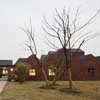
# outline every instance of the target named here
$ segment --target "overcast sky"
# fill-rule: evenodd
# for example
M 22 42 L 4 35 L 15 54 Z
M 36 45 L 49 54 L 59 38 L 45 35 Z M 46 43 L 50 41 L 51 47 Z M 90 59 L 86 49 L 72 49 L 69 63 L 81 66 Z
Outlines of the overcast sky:
M 34 29 L 35 32 L 37 37 L 38 35 L 37 44 L 40 48 L 39 51 L 39 55 L 44 54 L 45 54 L 50 50 L 51 50 L 44 42 L 44 34 L 41 29 L 41 21 L 43 16 L 49 16 L 49 19 L 54 13 L 54 9 L 56 8 L 60 8 L 60 9 L 64 7 L 68 8 L 68 7 L 72 8 L 81 7 L 81 12 L 83 16 L 89 16 L 93 14 L 99 9 L 100 9 L 100 0 L 0 0 L 0 59 L 10 59 L 14 60 L 14 62 L 20 57 L 27 57 L 31 54 L 27 51 L 25 44 L 26 39 L 27 40 L 26 36 L 23 31 L 18 28 L 20 27 L 24 27 L 24 24 L 29 22 L 30 17 L 31 15 L 32 21 L 32 22 Z M 93 55 L 100 56 L 100 36 L 95 39 L 90 41 L 82 48 L 82 49 L 87 53 L 85 54 L 92 53 Z M 99 14 L 96 19 L 95 22 L 94 27 L 91 28 L 94 30 L 100 33 L 100 14 Z

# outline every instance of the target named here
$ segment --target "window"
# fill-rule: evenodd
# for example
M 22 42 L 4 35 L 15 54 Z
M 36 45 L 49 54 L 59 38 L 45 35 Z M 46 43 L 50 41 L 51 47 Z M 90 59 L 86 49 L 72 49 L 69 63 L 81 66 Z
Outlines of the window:
M 50 68 L 48 69 L 49 75 L 50 76 L 55 76 L 55 72 L 51 69 Z
M 29 69 L 29 75 L 31 76 L 35 76 L 36 74 L 35 69 Z
M 93 68 L 88 68 L 88 72 L 89 76 L 94 76 L 95 74 L 95 69 Z
M 3 72 L 1 72 L 5 75 L 7 75 L 8 74 L 8 70 L 7 69 L 3 69 Z

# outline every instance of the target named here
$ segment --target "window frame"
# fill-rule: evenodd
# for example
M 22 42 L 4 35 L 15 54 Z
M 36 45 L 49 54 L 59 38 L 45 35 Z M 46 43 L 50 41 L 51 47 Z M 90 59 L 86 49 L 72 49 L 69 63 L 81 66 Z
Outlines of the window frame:
M 89 67 L 88 70 L 88 75 L 92 77 L 95 76 L 96 70 L 94 67 Z

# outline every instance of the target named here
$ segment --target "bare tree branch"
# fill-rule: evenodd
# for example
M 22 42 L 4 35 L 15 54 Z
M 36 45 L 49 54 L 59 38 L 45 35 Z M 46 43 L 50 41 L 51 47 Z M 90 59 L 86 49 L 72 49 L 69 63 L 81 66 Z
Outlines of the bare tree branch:
M 32 29 L 31 19 L 30 19 L 30 27 L 31 27 L 31 29 L 29 30 L 29 28 L 26 27 L 26 29 L 20 27 L 21 30 L 23 30 L 26 34 L 29 40 L 29 44 L 26 44 L 26 45 L 31 51 L 33 55 L 34 52 L 33 51 L 35 51 L 35 53 L 37 55 L 37 48 L 36 48 L 36 43 L 35 43 L 34 34 Z M 32 47 L 32 43 L 33 43 L 34 48 L 31 48 Z M 29 45 L 30 44 L 30 45 Z M 33 49 L 33 50 L 32 50 Z
M 86 29 L 88 25 L 90 25 L 95 17 L 97 16 L 100 11 L 96 12 L 93 16 L 89 18 L 90 19 L 83 24 L 79 25 L 77 25 L 78 23 L 79 18 L 78 17 L 79 13 L 79 9 L 78 7 L 77 11 L 76 11 L 73 19 L 71 19 L 72 17 L 71 18 L 72 14 L 71 16 L 68 9 L 67 13 L 66 14 L 66 9 L 63 9 L 62 12 L 59 13 L 57 9 L 55 9 L 56 15 L 54 18 L 54 20 L 55 24 L 52 25 L 51 26 L 45 18 L 45 27 L 48 29 L 44 29 L 47 31 L 45 32 L 50 34 L 48 35 L 54 38 L 53 39 L 55 38 L 59 40 L 57 41 L 59 41 L 61 46 L 64 51 L 64 54 L 66 58 L 66 68 L 68 68 L 69 77 L 69 81 L 70 87 L 72 86 L 71 71 L 71 50 L 77 43 L 78 45 L 78 46 L 76 50 L 79 50 L 83 44 L 92 39 L 96 37 L 97 36 L 99 35 L 95 34 L 92 34 L 84 32 L 83 29 Z M 50 42 L 49 42 L 51 45 L 55 47 L 55 44 Z M 70 61 L 68 61 L 68 54 L 70 58 Z M 78 36 L 75 38 L 73 37 Z

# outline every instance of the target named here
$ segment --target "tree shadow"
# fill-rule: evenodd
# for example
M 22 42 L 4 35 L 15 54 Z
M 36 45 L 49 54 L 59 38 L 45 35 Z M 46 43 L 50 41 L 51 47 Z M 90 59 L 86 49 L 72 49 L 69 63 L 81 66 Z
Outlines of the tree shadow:
M 79 88 L 71 88 L 73 89 L 67 88 L 60 88 L 59 91 L 62 92 L 69 94 L 75 95 L 79 95 L 83 93 Z
M 56 85 L 49 84 L 48 86 L 44 85 L 43 85 L 38 88 L 43 89 L 58 89 L 56 88 L 60 85 L 58 84 L 54 84 Z

